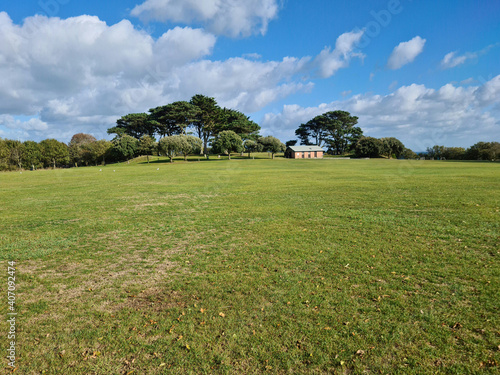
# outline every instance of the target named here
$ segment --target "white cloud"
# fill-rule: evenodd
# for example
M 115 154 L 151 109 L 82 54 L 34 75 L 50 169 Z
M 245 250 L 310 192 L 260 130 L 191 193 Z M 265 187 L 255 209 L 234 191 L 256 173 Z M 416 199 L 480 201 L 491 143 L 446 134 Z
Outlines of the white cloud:
M 335 49 L 332 51 L 330 47 L 325 47 L 317 57 L 314 62 L 318 68 L 320 77 L 325 78 L 331 77 L 339 69 L 347 67 L 354 56 L 363 59 L 365 56 L 361 53 L 355 51 L 356 45 L 363 35 L 363 31 L 354 31 L 345 33 L 339 36 L 336 41 Z
M 457 87 L 449 83 L 436 90 L 415 84 L 401 87 L 389 95 L 360 94 L 341 101 L 337 101 L 315 107 L 304 108 L 297 105 L 286 105 L 280 114 L 271 113 L 264 116 L 261 126 L 269 133 L 274 133 L 283 140 L 295 139 L 294 131 L 301 124 L 320 114 L 337 109 L 346 110 L 359 117 L 359 124 L 367 135 L 378 137 L 394 136 L 403 141 L 406 146 L 418 151 L 422 151 L 435 144 L 467 147 L 479 141 L 499 140 L 500 128 L 500 75 L 493 78 L 481 86 Z
M 414 61 L 417 56 L 423 52 L 423 49 L 427 39 L 422 39 L 419 35 L 409 41 L 400 43 L 399 45 L 395 47 L 391 55 L 390 56 L 387 64 L 388 68 L 394 70 L 399 69 L 403 66 Z
M 159 0 L 146 0 L 145 2 L 137 6 L 132 10 L 131 14 L 145 21 L 153 20 L 160 21 L 170 21 L 187 24 L 200 23 L 213 33 L 232 37 L 247 36 L 257 33 L 264 35 L 267 31 L 268 23 L 278 16 L 279 6 L 277 0 Z
M 446 54 L 445 56 L 441 62 L 441 67 L 444 69 L 455 67 L 461 64 L 465 63 L 466 60 L 473 57 L 474 56 L 468 55 L 456 56 L 456 51 Z
M 474 52 L 468 52 L 462 55 L 457 55 L 457 51 L 450 52 L 446 54 L 441 62 L 441 69 L 448 69 L 453 68 L 464 63 L 469 60 L 476 59 L 480 56 L 486 54 L 492 49 L 499 46 L 500 43 L 496 43 L 488 46 L 480 51 Z
M 280 61 L 258 61 L 253 58 L 233 58 L 221 61 L 210 61 L 205 57 L 211 54 L 216 41 L 215 36 L 201 29 L 174 27 L 156 40 L 143 31 L 137 30 L 126 20 L 110 26 L 96 17 L 85 16 L 63 19 L 38 16 L 27 18 L 22 25 L 15 25 L 6 13 L 0 11 L 0 74 L 2 81 L 0 88 L 0 114 L 31 116 L 39 116 L 41 122 L 47 124 L 46 135 L 55 134 L 59 139 L 71 138 L 72 132 L 91 132 L 98 137 L 107 137 L 106 131 L 122 114 L 146 111 L 150 108 L 177 100 L 186 100 L 199 93 L 216 97 L 219 104 L 248 112 L 258 111 L 268 104 L 298 91 L 309 91 L 313 84 L 301 79 L 309 68 L 310 58 L 285 57 Z

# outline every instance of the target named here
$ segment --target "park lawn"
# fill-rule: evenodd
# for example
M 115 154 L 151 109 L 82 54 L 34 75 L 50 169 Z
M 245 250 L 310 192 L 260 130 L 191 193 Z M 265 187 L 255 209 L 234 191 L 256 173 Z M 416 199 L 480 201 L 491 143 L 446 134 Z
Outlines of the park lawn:
M 17 362 L 18 374 L 346 374 L 379 373 L 431 374 L 498 373 L 500 358 L 499 284 L 500 163 L 381 160 L 271 160 L 262 155 L 254 160 L 236 159 L 166 163 L 165 158 L 97 167 L 0 174 L 0 251 L 3 291 L 7 290 L 7 261 L 16 260 Z M 7 331 L 7 291 L 0 305 L 2 333 Z M 0 349 L 4 354 L 9 345 L 6 335 L 0 337 Z M 2 371 L 8 374 L 7 359 L 2 354 Z

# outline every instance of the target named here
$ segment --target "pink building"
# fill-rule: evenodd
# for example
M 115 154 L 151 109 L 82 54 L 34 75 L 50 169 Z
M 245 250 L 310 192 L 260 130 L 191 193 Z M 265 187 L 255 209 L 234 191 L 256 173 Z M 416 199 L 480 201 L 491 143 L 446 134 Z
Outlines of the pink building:
M 316 159 L 323 158 L 324 151 L 321 147 L 314 145 L 309 145 L 305 146 L 289 146 L 285 152 L 285 158 L 306 159 Z

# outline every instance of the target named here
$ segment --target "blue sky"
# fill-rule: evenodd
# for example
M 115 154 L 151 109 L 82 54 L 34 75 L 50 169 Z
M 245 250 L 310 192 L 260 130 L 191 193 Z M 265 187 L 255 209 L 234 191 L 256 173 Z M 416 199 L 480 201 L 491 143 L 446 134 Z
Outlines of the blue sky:
M 276 136 L 283 141 L 294 139 L 295 128 L 317 115 L 335 109 L 346 110 L 357 116 L 365 135 L 378 137 L 395 136 L 417 152 L 436 144 L 467 147 L 479 141 L 500 141 L 500 1 L 444 0 L 353 0 L 349 1 L 299 0 L 113 0 L 104 2 L 67 0 L 26 0 L 22 2 L 4 2 L 0 7 L 0 74 L 3 82 L 0 88 L 0 137 L 37 141 L 51 137 L 67 142 L 77 132 L 91 133 L 98 138 L 109 138 L 105 131 L 121 116 L 179 100 L 188 100 L 197 93 L 215 97 L 220 105 L 241 110 L 261 125 L 263 134 Z

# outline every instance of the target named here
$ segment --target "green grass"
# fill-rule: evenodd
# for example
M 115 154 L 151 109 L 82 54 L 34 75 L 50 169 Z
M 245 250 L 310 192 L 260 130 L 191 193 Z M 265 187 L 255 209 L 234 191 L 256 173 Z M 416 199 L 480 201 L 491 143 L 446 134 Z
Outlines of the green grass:
M 0 174 L 0 254 L 3 286 L 7 281 L 7 261 L 17 260 L 17 346 L 18 374 L 361 374 L 365 373 L 406 374 L 497 374 L 500 361 L 499 284 L 500 164 L 485 163 L 379 160 L 267 160 L 267 153 L 250 160 L 218 160 L 166 163 L 164 157 L 147 164 L 141 159 L 127 164 L 72 169 Z M 9 344 L 5 334 L 0 337 L 0 351 L 5 352 Z M 0 312 L 7 317 L 7 295 L 5 291 Z M 7 361 L 2 355 L 2 371 L 8 372 Z M 7 332 L 7 318 L 3 318 L 0 329 Z

